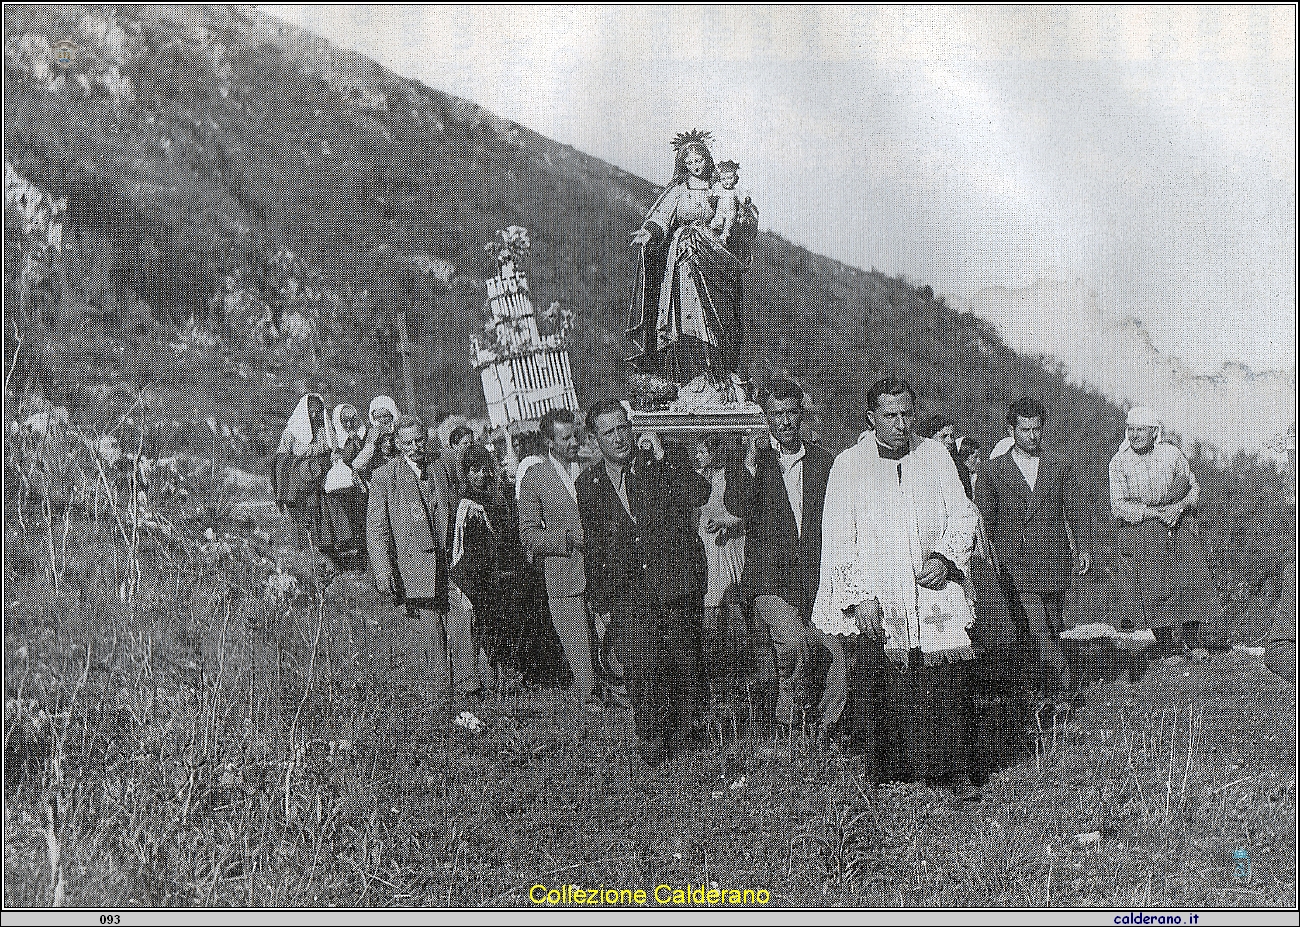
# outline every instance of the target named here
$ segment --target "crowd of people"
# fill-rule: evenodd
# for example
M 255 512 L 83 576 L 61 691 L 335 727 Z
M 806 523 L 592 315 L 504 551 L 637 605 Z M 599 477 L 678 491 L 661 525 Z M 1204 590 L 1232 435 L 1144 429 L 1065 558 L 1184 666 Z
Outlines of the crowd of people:
M 866 430 L 855 445 L 833 457 L 804 425 L 806 397 L 798 383 L 778 379 L 762 399 L 767 429 L 740 437 L 703 434 L 666 446 L 655 433 L 635 434 L 623 403 L 600 400 L 580 419 L 563 408 L 545 413 L 536 432 L 510 435 L 497 445 L 479 444 L 468 426 L 451 429 L 440 452 L 436 431 L 383 395 L 372 401 L 366 420 L 348 403 L 327 412 L 320 394 L 305 395 L 290 416 L 277 456 L 275 494 L 306 544 L 339 567 L 369 570 L 378 591 L 398 607 L 385 621 L 397 672 L 436 713 L 481 700 L 487 689 L 522 683 L 568 685 L 577 709 L 598 716 L 631 709 L 640 759 L 651 768 L 700 745 L 710 706 L 727 705 L 733 719 L 756 730 L 806 729 L 818 744 L 857 752 L 874 780 L 923 780 L 965 798 L 976 796 L 989 747 L 971 734 L 990 705 L 1022 714 L 1069 712 L 1083 681 L 1062 647 L 1067 591 L 1092 568 L 1093 525 L 1079 476 L 1067 458 L 1044 449 L 1048 410 L 1028 397 L 1008 408 L 1006 438 L 984 462 L 981 445 L 941 416 L 917 424 L 916 395 L 903 380 L 881 379 L 865 395 Z M 1184 454 L 1165 440 L 1151 410 L 1135 408 L 1109 472 L 1129 612 L 1120 631 L 1153 630 L 1159 656 L 1219 642 L 1219 600 L 1194 518 L 1200 491 Z

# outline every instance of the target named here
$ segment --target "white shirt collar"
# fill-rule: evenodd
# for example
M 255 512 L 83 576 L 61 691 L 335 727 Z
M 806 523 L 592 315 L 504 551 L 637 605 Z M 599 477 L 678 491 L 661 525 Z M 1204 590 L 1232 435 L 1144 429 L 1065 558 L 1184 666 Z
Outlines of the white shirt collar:
M 423 476 L 422 468 L 417 465 L 410 457 L 403 455 L 403 458 L 418 478 L 422 480 Z
M 804 459 L 806 451 L 806 445 L 801 443 L 799 450 L 793 453 L 786 452 L 783 448 L 778 450 L 778 456 L 781 467 L 783 471 L 787 471 Z
M 578 467 L 577 463 L 567 464 L 557 458 L 553 455 L 548 455 L 548 457 L 557 471 L 567 479 L 572 479 L 576 477 Z

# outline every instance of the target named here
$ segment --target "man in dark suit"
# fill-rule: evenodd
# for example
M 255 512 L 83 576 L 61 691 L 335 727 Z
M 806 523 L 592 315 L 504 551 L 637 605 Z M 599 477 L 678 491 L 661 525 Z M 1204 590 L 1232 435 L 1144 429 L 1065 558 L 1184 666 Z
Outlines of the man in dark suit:
M 586 601 L 587 573 L 584 567 L 584 525 L 579 513 L 576 481 L 578 474 L 579 429 L 572 412 L 565 409 L 547 410 L 538 426 L 547 450 L 545 461 L 528 469 L 519 484 L 519 514 L 521 542 L 535 561 L 543 565 L 551 617 L 574 678 L 574 694 L 580 705 L 593 714 L 602 709 L 595 697 L 590 622 Z
M 763 714 L 770 713 L 773 698 L 779 723 L 797 723 L 796 713 L 805 706 L 813 649 L 819 646 L 820 635 L 807 624 L 819 583 L 821 548 L 821 520 L 827 480 L 832 463 L 831 455 L 817 445 L 804 444 L 801 431 L 804 393 L 800 385 L 788 380 L 779 380 L 771 387 L 764 404 L 765 418 L 776 448 L 764 436 L 751 441 L 745 465 L 752 475 L 746 509 L 746 548 L 741 594 L 754 619 L 768 629 L 773 649 L 757 655 L 761 661 L 775 661 L 775 669 L 759 676 L 777 680 L 777 692 L 763 692 Z M 846 690 L 832 694 L 822 708 L 831 726 L 839 717 L 846 695 Z
M 588 596 L 595 611 L 607 617 L 608 636 L 621 665 L 633 709 L 639 754 L 650 767 L 666 762 L 671 750 L 693 743 L 698 696 L 699 626 L 705 583 L 705 556 L 696 528 L 694 506 L 702 505 L 709 495 L 707 482 L 692 470 L 667 464 L 657 438 L 650 441 L 653 454 L 639 454 L 624 407 L 614 401 L 601 401 L 592 407 L 586 419 L 600 446 L 603 460 L 581 474 L 576 482 L 586 540 L 585 557 Z
M 1025 397 L 1011 406 L 1007 414 L 1008 432 L 1015 443 L 1009 452 L 990 461 L 986 475 L 976 484 L 976 500 L 1002 567 L 1002 580 L 1015 609 L 1038 648 L 1038 658 L 1043 668 L 1043 683 L 1047 694 L 1067 699 L 1073 689 L 1071 675 L 1059 638 L 1063 628 L 1064 596 L 1075 572 L 1085 575 L 1090 567 L 1091 520 L 1070 462 L 1041 450 L 1046 410 L 1036 401 Z
M 445 542 L 450 517 L 447 486 L 432 465 L 425 428 L 416 416 L 401 416 L 394 431 L 399 456 L 378 469 L 372 477 L 367 508 L 367 541 L 369 556 L 379 592 L 406 609 L 391 631 L 400 673 L 418 688 L 431 689 L 432 703 L 443 711 L 449 709 L 453 684 L 458 695 L 471 696 L 481 692 L 468 610 L 448 600 L 448 563 Z

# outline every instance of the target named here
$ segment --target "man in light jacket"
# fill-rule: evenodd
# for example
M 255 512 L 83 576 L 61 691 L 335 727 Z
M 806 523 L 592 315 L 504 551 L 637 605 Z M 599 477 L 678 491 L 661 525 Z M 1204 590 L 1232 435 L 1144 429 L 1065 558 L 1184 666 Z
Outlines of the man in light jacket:
M 398 419 L 395 434 L 399 456 L 377 470 L 372 478 L 367 508 L 367 545 L 378 591 L 406 609 L 393 629 L 394 649 L 402 675 L 417 689 L 426 689 L 436 707 L 448 712 L 453 685 L 459 697 L 482 695 L 470 629 L 470 612 L 462 607 L 451 607 L 448 598 L 448 563 L 445 541 L 449 524 L 448 487 L 432 464 L 425 428 L 418 418 L 407 415 Z
M 574 695 L 586 710 L 597 713 L 602 709 L 595 697 L 589 613 L 585 602 L 586 576 L 583 554 L 584 534 L 578 507 L 576 481 L 580 471 L 577 461 L 580 444 L 579 429 L 571 411 L 553 408 L 543 415 L 538 426 L 547 450 L 547 458 L 524 473 L 519 486 L 519 517 L 521 541 L 535 562 L 541 562 L 545 576 L 550 613 L 574 679 Z

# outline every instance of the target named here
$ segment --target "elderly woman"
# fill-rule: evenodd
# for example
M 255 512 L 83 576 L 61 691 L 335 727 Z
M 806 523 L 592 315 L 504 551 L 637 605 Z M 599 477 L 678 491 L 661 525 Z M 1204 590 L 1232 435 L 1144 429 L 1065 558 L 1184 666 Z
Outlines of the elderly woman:
M 1175 628 L 1182 646 L 1193 646 L 1213 639 L 1221 622 L 1221 603 L 1218 589 L 1212 578 L 1194 514 L 1201 494 L 1185 454 L 1172 443 L 1162 441 L 1161 423 L 1153 411 L 1145 407 L 1134 407 L 1128 415 L 1124 442 L 1108 465 L 1112 511 L 1119 524 L 1119 551 L 1121 568 L 1128 580 L 1131 611 L 1139 625 L 1153 629 L 1158 642 L 1157 655 L 1171 655 L 1176 647 Z
M 326 507 L 325 478 L 331 467 L 334 446 L 331 431 L 326 422 L 324 400 L 318 393 L 313 393 L 302 396 L 291 414 L 277 449 L 274 486 L 277 503 L 292 519 L 299 544 L 317 551 L 328 571 L 335 568 L 331 556 L 341 539 L 345 544 L 351 542 L 351 531 L 340 537 Z
M 364 484 L 369 482 L 370 474 L 398 455 L 395 440 L 394 429 L 400 413 L 394 400 L 384 394 L 371 400 L 368 412 L 369 425 L 363 447 L 352 463 L 353 470 Z
M 355 406 L 345 403 L 335 407 L 332 418 L 334 439 L 330 470 L 324 480 L 326 513 L 336 540 L 336 550 L 342 556 L 353 560 L 364 548 L 366 491 L 363 480 L 357 474 L 358 460 L 363 471 L 373 457 L 374 443 L 367 441 L 368 430 Z M 368 447 L 371 453 L 365 459 L 360 456 Z

